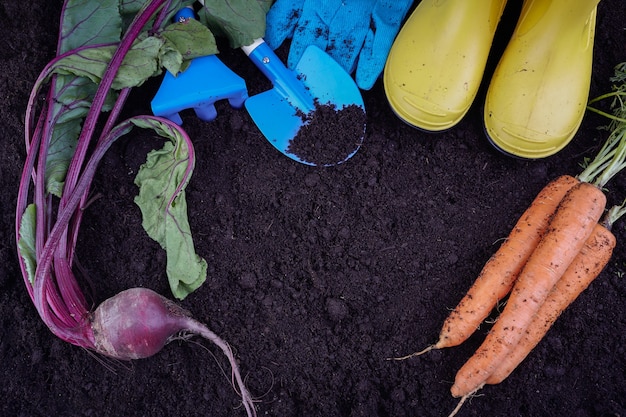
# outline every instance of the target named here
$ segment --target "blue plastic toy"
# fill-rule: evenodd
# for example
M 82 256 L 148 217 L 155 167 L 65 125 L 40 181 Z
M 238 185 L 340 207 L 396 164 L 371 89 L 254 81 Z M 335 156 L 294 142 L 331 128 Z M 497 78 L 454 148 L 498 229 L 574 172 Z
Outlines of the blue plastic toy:
M 151 103 L 153 114 L 167 118 L 182 126 L 182 119 L 179 113 L 187 109 L 193 109 L 198 117 L 204 121 L 213 121 L 217 115 L 214 103 L 225 98 L 234 108 L 241 108 L 248 97 L 247 88 L 244 80 L 227 67 L 214 55 L 194 58 L 185 71 L 175 76 L 167 71 L 160 87 Z M 191 8 L 185 7 L 176 14 L 175 20 L 179 21 L 194 18 L 194 13 Z
M 248 97 L 245 81 L 231 70 L 214 55 L 194 58 L 187 69 L 175 77 L 169 72 L 165 75 L 160 87 L 151 103 L 153 115 L 165 117 L 182 126 L 182 119 L 179 113 L 186 109 L 193 109 L 198 117 L 204 121 L 213 121 L 217 115 L 214 103 L 223 99 L 227 99 L 232 107 L 241 108 Z

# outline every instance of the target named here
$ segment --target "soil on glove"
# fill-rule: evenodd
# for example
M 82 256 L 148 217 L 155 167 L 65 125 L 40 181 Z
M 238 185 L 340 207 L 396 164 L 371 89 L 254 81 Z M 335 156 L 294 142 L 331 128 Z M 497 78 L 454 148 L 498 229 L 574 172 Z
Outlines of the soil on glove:
M 257 402 L 259 417 L 447 416 L 457 403 L 449 391 L 456 372 L 478 347 L 490 325 L 483 326 L 466 344 L 397 363 L 385 359 L 417 351 L 436 341 L 441 324 L 540 189 L 559 174 L 579 174 L 583 160 L 594 156 L 607 136 L 605 119 L 588 111 L 575 139 L 557 155 L 533 162 L 505 156 L 491 146 L 483 134 L 482 107 L 487 81 L 465 119 L 451 130 L 434 135 L 407 126 L 390 110 L 380 81 L 364 96 L 367 125 L 363 145 L 353 157 L 341 165 L 323 168 L 297 163 L 277 151 L 260 133 L 246 112 L 218 102 L 218 118 L 204 123 L 191 112 L 183 113 L 184 127 L 193 139 L 198 162 L 187 192 L 189 218 L 198 253 L 208 261 L 209 275 L 203 286 L 180 303 L 231 344 Z M 20 2 L 0 0 L 0 94 L 2 98 L 0 172 L 3 187 L 0 250 L 0 416 L 245 416 L 230 382 L 226 360 L 216 348 L 198 340 L 174 341 L 152 358 L 125 363 L 110 361 L 57 339 L 43 324 L 27 295 L 17 262 L 14 207 L 25 152 L 23 134 L 26 103 L 35 78 L 55 52 L 61 1 Z M 626 220 L 616 223 L 617 249 L 607 269 L 563 315 L 523 364 L 504 383 L 482 389 L 482 395 L 465 404 L 458 416 L 626 417 Z M 124 289 L 140 285 L 172 298 L 165 274 L 165 253 L 142 229 L 134 178 L 148 151 L 163 144 L 153 133 L 136 130 L 113 146 L 100 165 L 79 236 L 77 274 L 86 280 L 85 291 L 95 305 Z M 604 0 L 599 3 L 591 97 L 610 91 L 614 65 L 626 60 L 626 10 L 622 0 Z M 267 81 L 240 51 L 222 47 L 220 58 L 246 80 L 251 96 L 269 87 Z M 488 81 L 520 9 L 520 0 L 509 2 L 484 80 Z M 149 102 L 160 82 L 155 80 L 134 91 L 127 107 L 127 114 L 149 113 Z M 607 184 L 609 205 L 626 199 L 626 171 Z M 285 58 L 286 46 L 277 51 Z

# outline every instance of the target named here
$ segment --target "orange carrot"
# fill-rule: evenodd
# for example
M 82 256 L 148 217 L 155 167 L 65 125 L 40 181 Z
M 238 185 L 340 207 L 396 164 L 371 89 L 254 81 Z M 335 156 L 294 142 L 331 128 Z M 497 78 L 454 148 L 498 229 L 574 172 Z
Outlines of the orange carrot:
M 560 202 L 568 191 L 580 182 L 577 178 L 567 175 L 563 175 L 549 182 L 537 195 L 534 200 L 519 219 L 507 238 L 487 262 L 467 293 L 446 319 L 440 332 L 438 342 L 421 351 L 395 359 L 401 360 L 420 355 L 431 350 L 456 346 L 467 340 L 500 301 L 510 292 L 514 282 L 544 233 L 552 216 Z
M 456 346 L 463 342 L 471 335 L 494 308 L 510 291 L 515 280 L 542 237 L 554 212 L 566 193 L 581 181 L 569 175 L 564 175 L 557 178 L 544 187 L 518 221 L 506 240 L 487 262 L 474 283 L 462 300 L 445 321 L 441 331 L 439 341 L 434 345 L 438 348 Z
M 609 262 L 616 244 L 616 238 L 610 230 L 613 220 L 609 219 L 610 212 L 602 223 L 596 225 L 592 233 L 579 253 L 551 291 L 528 327 L 519 343 L 513 350 L 487 379 L 486 384 L 498 384 L 508 377 L 513 370 L 521 363 L 540 341 L 561 314 L 589 285 L 600 273 Z
M 587 261 L 588 277 L 597 276 L 610 257 L 615 243 L 612 235 L 601 230 L 596 225 L 607 201 L 601 190 L 609 180 L 626 167 L 626 107 L 623 100 L 615 99 L 612 105 L 613 115 L 607 115 L 613 120 L 607 127 L 611 132 L 609 137 L 593 160 L 585 162 L 585 169 L 576 177 L 581 183 L 572 188 L 560 204 L 550 222 L 547 230 L 520 273 L 504 310 L 481 346 L 458 372 L 451 390 L 453 396 L 462 398 L 450 416 L 455 415 L 465 400 L 487 383 L 492 384 L 503 380 L 527 354 L 515 351 L 517 347 L 530 351 L 542 337 L 561 311 L 576 297 L 575 293 L 584 290 L 585 283 L 571 284 L 575 289 L 569 289 L 567 282 L 570 278 L 566 276 L 559 285 L 559 277 L 565 273 L 575 275 L 582 254 L 592 254 L 591 241 L 587 242 L 592 233 L 598 238 L 597 244 L 604 241 L 597 233 L 604 233 L 608 257 L 597 262 Z M 626 213 L 624 205 L 609 210 L 608 223 Z M 620 71 L 616 70 L 616 80 L 623 74 L 624 65 Z M 506 363 L 508 355 L 520 357 L 509 359 L 513 362 Z M 622 90 L 626 83 L 616 88 Z M 548 314 L 551 307 L 553 314 Z
M 563 311 L 577 298 L 602 271 L 610 259 L 616 244 L 616 239 L 610 230 L 614 221 L 626 213 L 626 209 L 624 205 L 613 207 L 605 217 L 602 223 L 596 225 L 592 233 L 579 253 L 550 292 L 547 298 L 533 319 L 519 343 L 514 349 L 487 379 L 484 384 L 498 384 L 505 380 L 510 374 L 528 355 L 540 341 Z M 454 417 L 469 396 L 464 396 L 449 416 Z
M 607 198 L 600 189 L 594 185 L 586 182 L 581 182 L 572 188 L 562 200 L 550 222 L 546 232 L 529 258 L 514 285 L 505 308 L 481 346 L 476 352 L 457 373 L 451 392 L 454 397 L 465 397 L 479 389 L 519 342 L 533 317 L 547 297 L 548 294 L 582 248 L 603 213 Z

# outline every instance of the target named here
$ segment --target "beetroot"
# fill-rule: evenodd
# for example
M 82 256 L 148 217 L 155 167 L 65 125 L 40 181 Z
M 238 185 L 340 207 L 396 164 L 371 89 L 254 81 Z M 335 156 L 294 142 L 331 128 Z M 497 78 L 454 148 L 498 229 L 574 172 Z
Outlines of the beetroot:
M 159 352 L 165 344 L 184 334 L 196 334 L 205 338 L 221 348 L 228 359 L 245 408 L 249 416 L 256 415 L 252 398 L 243 381 L 232 351 L 227 343 L 201 323 L 192 318 L 189 313 L 173 302 L 149 289 L 141 288 L 130 288 L 102 302 L 92 315 L 92 327 L 96 351 L 113 358 L 124 360 L 147 358 Z
M 142 288 L 132 288 L 124 291 L 102 302 L 94 312 L 92 318 L 92 328 L 94 335 L 95 348 L 98 352 L 117 359 L 126 360 L 147 358 L 157 353 L 176 335 L 184 329 L 188 315 L 182 308 L 169 300 L 150 290 Z
M 120 360 L 147 358 L 157 353 L 171 340 L 190 335 L 198 335 L 214 343 L 224 352 L 232 368 L 232 375 L 248 416 L 257 415 L 252 398 L 241 377 L 238 365 L 228 344 L 178 305 L 149 289 L 135 288 L 124 291 L 106 300 L 92 312 L 73 271 L 75 251 L 83 211 L 88 204 L 88 195 L 98 164 L 113 142 L 136 127 L 148 128 L 188 149 L 186 160 L 189 166 L 172 195 L 167 196 L 170 202 L 182 194 L 195 161 L 191 140 L 181 127 L 165 119 L 142 114 L 120 122 L 119 117 L 131 87 L 114 90 L 112 86 L 125 57 L 133 44 L 152 21 L 152 32 L 158 31 L 160 24 L 180 6 L 180 1 L 151 0 L 145 2 L 118 44 L 94 45 L 81 44 L 59 55 L 42 71 L 31 93 L 25 116 L 25 139 L 27 154 L 18 192 L 15 227 L 21 272 L 29 295 L 42 320 L 55 335 L 65 341 L 103 355 Z M 57 70 L 62 60 L 83 55 L 92 49 L 107 49 L 112 45 L 116 48 L 96 88 L 84 90 L 89 80 Z M 81 3 L 80 8 L 71 0 L 66 0 L 63 10 L 82 13 L 85 19 L 73 19 L 77 26 L 88 24 L 86 18 L 106 12 L 108 2 Z M 69 149 L 73 151 L 64 179 L 51 188 L 47 182 L 50 175 L 62 170 L 55 154 Z M 76 144 L 57 150 L 59 137 L 70 136 L 76 132 Z M 39 100 L 46 82 L 50 85 L 43 100 Z M 98 120 L 104 111 L 109 111 L 106 120 Z M 42 107 L 37 114 L 36 107 L 39 102 Z

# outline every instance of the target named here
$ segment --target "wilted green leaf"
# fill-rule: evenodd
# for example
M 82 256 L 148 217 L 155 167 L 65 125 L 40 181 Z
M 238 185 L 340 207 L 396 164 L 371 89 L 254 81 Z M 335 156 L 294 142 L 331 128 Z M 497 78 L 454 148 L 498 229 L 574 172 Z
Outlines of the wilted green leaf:
M 160 150 L 154 150 L 149 153 L 146 163 L 142 165 L 135 179 L 135 183 L 139 188 L 139 193 L 134 202 L 139 206 L 142 213 L 142 224 L 149 236 L 156 241 L 166 250 L 167 262 L 166 271 L 173 295 L 178 299 L 182 299 L 199 287 L 206 280 L 207 262 L 196 254 L 187 215 L 187 205 L 185 195 L 185 188 L 190 178 L 193 167 L 187 144 L 177 132 L 153 118 L 133 120 L 137 126 L 154 130 L 160 135 L 169 139 Z

